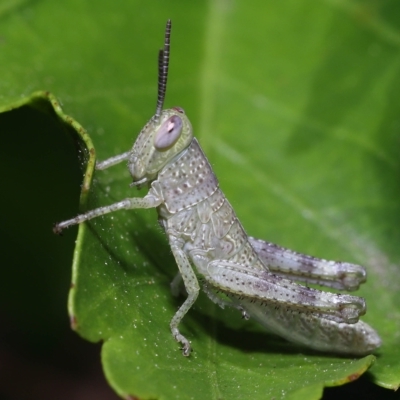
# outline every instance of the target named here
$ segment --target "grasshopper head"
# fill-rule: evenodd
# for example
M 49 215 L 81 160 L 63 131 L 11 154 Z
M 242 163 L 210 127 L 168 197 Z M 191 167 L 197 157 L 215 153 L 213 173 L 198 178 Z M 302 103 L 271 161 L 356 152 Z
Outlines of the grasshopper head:
M 190 145 L 193 137 L 192 128 L 189 121 L 182 108 L 175 107 L 170 109 L 164 110 L 158 118 L 152 118 L 141 131 L 131 151 L 128 163 L 129 169 L 133 179 L 133 184 L 139 185 L 152 180 L 156 178 L 159 171 L 168 163 L 175 158 Z
M 190 144 L 193 138 L 192 127 L 183 109 L 176 107 L 162 111 L 165 96 L 167 81 L 169 64 L 171 21 L 168 19 L 165 31 L 164 48 L 159 51 L 158 64 L 158 92 L 156 112 L 152 118 L 141 131 L 130 153 L 128 164 L 130 172 L 133 178 L 133 185 L 139 186 L 155 179 L 160 171 L 172 160 L 178 157 Z

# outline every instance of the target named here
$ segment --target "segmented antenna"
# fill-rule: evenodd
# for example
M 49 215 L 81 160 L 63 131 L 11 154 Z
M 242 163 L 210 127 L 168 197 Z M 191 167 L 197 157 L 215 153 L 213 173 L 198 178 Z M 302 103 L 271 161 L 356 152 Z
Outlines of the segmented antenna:
M 164 49 L 159 50 L 158 61 L 158 92 L 156 112 L 155 111 L 154 120 L 157 122 L 160 118 L 164 102 L 165 97 L 168 74 L 170 46 L 171 20 L 168 20 L 166 26 L 165 32 Z

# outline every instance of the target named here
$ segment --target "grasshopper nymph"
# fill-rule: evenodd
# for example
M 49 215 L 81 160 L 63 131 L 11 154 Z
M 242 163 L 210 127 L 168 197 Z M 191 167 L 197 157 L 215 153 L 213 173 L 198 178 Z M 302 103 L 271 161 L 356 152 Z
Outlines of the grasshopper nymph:
M 366 312 L 365 300 L 359 297 L 316 290 L 294 282 L 294 280 L 313 283 L 341 290 L 355 290 L 366 281 L 366 270 L 361 266 L 344 262 L 327 261 L 298 253 L 247 235 L 229 203 L 220 189 L 218 181 L 192 130 L 189 120 L 180 107 L 163 110 L 169 63 L 171 20 L 166 25 L 164 48 L 159 53 L 158 99 L 155 114 L 143 128 L 131 150 L 98 163 L 95 168 L 102 170 L 126 160 L 133 179 L 133 186 L 149 185 L 148 194 L 142 198 L 128 198 L 113 204 L 95 209 L 55 225 L 54 232 L 59 233 L 65 228 L 117 210 L 157 207 L 159 220 L 168 238 L 179 272 L 172 285 L 172 289 L 176 292 L 182 279 L 186 289 L 187 298 L 171 320 L 170 326 L 173 336 L 183 347 L 183 355 L 188 356 L 192 350 L 189 341 L 178 331 L 179 324 L 197 299 L 200 288 L 197 276 L 202 277 L 206 294 L 221 307 L 230 306 L 239 309 L 246 318 L 253 317 L 269 330 L 291 341 L 322 351 L 356 355 L 368 354 L 380 346 L 381 341 L 375 330 L 358 318 Z

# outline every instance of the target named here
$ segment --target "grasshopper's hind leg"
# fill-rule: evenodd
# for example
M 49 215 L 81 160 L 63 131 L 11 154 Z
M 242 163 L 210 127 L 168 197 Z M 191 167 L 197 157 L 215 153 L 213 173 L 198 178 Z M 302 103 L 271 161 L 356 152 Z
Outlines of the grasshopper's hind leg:
M 345 294 L 337 294 L 321 291 L 297 284 L 291 280 L 285 279 L 271 272 L 249 268 L 244 265 L 224 260 L 214 260 L 207 265 L 207 279 L 216 289 L 237 297 L 261 303 L 275 304 L 290 309 L 313 314 L 320 317 L 340 323 L 356 323 L 361 315 L 365 315 L 366 309 L 365 302 L 362 298 Z
M 293 251 L 266 241 L 249 237 L 249 241 L 263 264 L 270 270 L 286 278 L 311 283 L 315 283 L 322 286 L 331 287 L 336 289 L 353 291 L 358 289 L 360 284 L 366 282 L 366 270 L 361 266 L 345 262 L 330 261 L 299 253 Z
M 339 323 L 325 319 L 311 313 L 302 312 L 297 310 L 291 310 L 284 306 L 278 306 L 275 304 L 261 304 L 253 303 L 247 300 L 241 300 L 239 304 L 255 319 L 261 324 L 270 332 L 278 335 L 292 342 L 320 351 L 361 356 L 369 354 L 381 346 L 381 340 L 377 332 L 362 320 L 354 324 Z

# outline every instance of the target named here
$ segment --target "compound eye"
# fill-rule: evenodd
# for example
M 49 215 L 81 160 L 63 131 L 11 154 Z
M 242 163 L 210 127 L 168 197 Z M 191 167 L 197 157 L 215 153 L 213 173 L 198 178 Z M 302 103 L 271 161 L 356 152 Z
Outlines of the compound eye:
M 181 134 L 182 130 L 182 120 L 179 116 L 173 115 L 164 122 L 159 129 L 155 137 L 154 141 L 154 145 L 157 150 L 166 150 L 173 146 L 179 138 Z
M 183 108 L 177 106 L 172 108 L 174 109 L 174 110 L 180 113 L 185 114 L 185 112 Z

